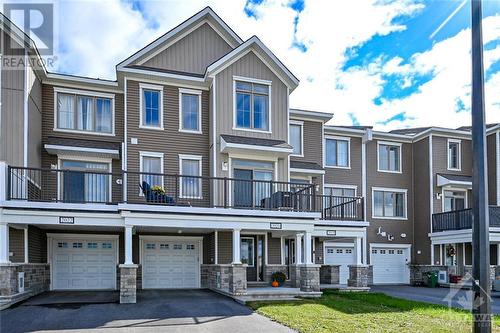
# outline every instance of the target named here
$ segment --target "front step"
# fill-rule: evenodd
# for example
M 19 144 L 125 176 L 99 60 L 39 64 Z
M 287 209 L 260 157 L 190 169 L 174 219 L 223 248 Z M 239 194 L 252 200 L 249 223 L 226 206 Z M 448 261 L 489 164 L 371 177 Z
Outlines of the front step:
M 268 282 L 262 281 L 247 281 L 247 287 L 251 288 L 254 287 L 266 287 L 270 285 Z

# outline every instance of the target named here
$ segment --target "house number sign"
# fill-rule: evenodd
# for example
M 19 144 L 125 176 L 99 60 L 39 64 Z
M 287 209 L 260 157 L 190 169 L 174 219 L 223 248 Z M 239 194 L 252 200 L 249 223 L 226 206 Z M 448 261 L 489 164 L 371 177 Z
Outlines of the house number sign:
M 59 219 L 59 223 L 62 224 L 74 224 L 74 217 L 62 216 L 60 216 Z
M 270 229 L 282 229 L 282 224 L 280 223 L 270 223 Z

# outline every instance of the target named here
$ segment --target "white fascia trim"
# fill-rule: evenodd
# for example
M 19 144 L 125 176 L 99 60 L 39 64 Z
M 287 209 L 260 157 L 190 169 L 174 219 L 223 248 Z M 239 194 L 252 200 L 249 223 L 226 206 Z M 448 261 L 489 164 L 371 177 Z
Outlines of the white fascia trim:
M 452 171 L 461 171 L 462 167 L 462 163 L 461 159 L 462 153 L 461 155 L 462 145 L 462 140 L 458 139 L 447 138 L 447 170 Z M 450 167 L 450 143 L 454 143 L 458 144 L 458 157 L 457 155 L 458 163 L 458 168 L 454 168 Z
M 324 129 L 325 135 L 339 135 L 337 134 L 344 135 L 348 135 L 352 137 L 362 137 L 366 134 L 366 130 L 356 129 L 347 128 L 328 125 L 324 125 Z
M 324 123 L 332 119 L 333 117 L 333 113 L 329 113 L 316 111 L 313 111 L 297 109 L 290 108 L 289 110 L 289 114 L 293 117 L 295 116 L 304 117 L 303 119 L 309 121 L 318 121 Z
M 442 175 L 437 175 L 437 186 L 439 187 L 443 187 L 452 185 L 459 186 L 463 186 L 467 188 L 472 188 L 472 180 L 471 182 L 463 181 L 450 180 L 445 177 L 441 176 Z
M 53 87 L 54 91 L 57 92 L 72 94 L 89 96 L 94 97 L 101 97 L 105 98 L 114 99 L 116 94 L 112 93 L 101 92 L 89 90 L 84 90 L 71 88 L 61 87 Z
M 58 239 L 89 239 L 110 240 L 117 240 L 119 239 L 119 235 L 111 234 L 79 234 L 73 233 L 69 234 L 65 233 L 47 233 L 47 237 Z
M 326 227 L 324 228 L 333 227 L 367 227 L 371 224 L 370 223 L 366 221 L 355 221 L 335 220 L 320 220 L 315 222 L 315 227 Z M 314 235 L 317 236 L 319 235 Z
M 259 84 L 271 86 L 272 85 L 272 81 L 248 77 L 233 75 L 233 80 L 238 81 L 242 81 L 246 82 Z
M 228 34 L 234 38 L 237 42 L 241 44 L 243 42 L 224 22 L 215 14 L 211 8 L 207 7 L 187 20 L 182 23 L 178 26 L 166 34 L 159 38 L 149 45 L 130 57 L 126 59 L 117 65 L 117 68 L 120 69 L 125 66 L 126 66 L 150 51 L 151 50 L 159 46 L 167 40 L 179 33 L 184 29 L 195 22 L 199 20 L 203 17 L 208 14 L 225 29 Z
M 189 133 L 196 134 L 202 134 L 202 103 L 201 99 L 202 91 L 200 90 L 189 89 L 183 88 L 179 88 L 179 132 Z M 182 95 L 184 94 L 197 95 L 198 97 L 198 130 L 194 130 L 186 129 L 183 128 L 182 101 Z
M 152 70 L 141 69 L 135 68 L 121 68 L 116 70 L 119 72 L 122 72 L 134 74 L 140 74 L 153 76 L 163 78 L 182 80 L 187 81 L 191 81 L 203 83 L 205 82 L 205 78 L 185 75 L 161 72 Z
M 308 169 L 294 168 L 290 168 L 290 172 L 293 173 L 310 174 L 314 174 L 323 175 L 325 174 L 325 170 Z
M 30 202 L 18 200 L 11 200 L 7 201 L 0 201 L 0 207 L 9 208 L 24 208 L 41 209 L 62 210 L 66 211 L 67 210 L 92 211 L 103 211 L 114 212 L 118 211 L 117 205 L 95 204 L 81 204 L 65 203 L 35 202 Z
M 400 244 L 393 243 L 387 244 L 389 243 L 369 243 L 370 247 L 377 248 L 382 248 L 401 249 L 411 249 L 412 245 L 411 244 L 399 243 Z
M 212 104 L 213 111 L 212 115 L 213 119 L 212 120 L 213 124 L 212 133 L 212 156 L 213 160 L 212 169 L 212 175 L 213 177 L 217 177 L 217 172 L 218 168 L 217 163 L 217 111 L 216 104 L 217 96 L 216 91 L 217 93 L 216 86 L 216 76 L 214 76 L 212 80 Z
M 377 171 L 383 173 L 387 173 L 402 174 L 403 167 L 402 152 L 403 147 L 402 143 L 398 142 L 386 141 L 377 141 Z M 380 145 L 390 146 L 394 146 L 399 147 L 399 170 L 386 170 L 380 169 L 380 163 L 379 159 L 380 153 Z
M 105 80 L 85 77 L 81 77 L 61 74 L 53 73 L 47 73 L 46 75 L 47 79 L 70 81 L 81 83 L 91 84 L 102 85 L 110 87 L 117 87 L 119 86 L 118 81 Z M 48 83 L 45 79 L 42 83 Z
M 300 126 L 300 130 L 301 152 L 300 154 L 292 154 L 289 156 L 300 157 L 304 157 L 304 121 L 290 120 L 288 122 L 290 128 L 290 125 Z M 288 144 L 290 144 L 290 131 L 288 127 Z
M 277 152 L 282 153 L 288 153 L 288 154 L 293 152 L 293 148 L 288 148 L 272 147 L 256 145 L 243 144 L 231 143 L 227 143 L 221 136 L 221 152 L 225 152 L 226 148 L 232 149 L 230 148 L 237 149 L 245 149 L 259 151 Z
M 326 134 L 328 135 L 324 135 L 323 143 L 324 151 L 324 168 L 343 169 L 351 169 L 351 137 L 339 136 L 330 135 Z M 327 155 L 326 148 L 326 140 L 346 141 L 348 145 L 348 165 L 346 166 L 335 166 L 326 164 L 326 153 Z
M 56 150 L 68 152 L 82 152 L 100 154 L 117 155 L 115 156 L 119 157 L 119 150 L 109 149 L 94 148 L 82 147 L 71 146 L 57 145 L 45 144 L 44 147 L 47 150 L 51 149 Z
M 403 143 L 412 143 L 413 139 L 413 137 L 408 135 L 400 134 L 389 133 L 376 131 L 372 131 L 373 135 L 373 138 L 379 140 L 391 140 L 397 141 Z
M 163 92 L 163 85 L 156 85 L 143 83 L 139 83 L 139 104 L 140 102 L 139 108 L 140 112 L 139 113 L 139 128 L 155 130 L 164 130 L 164 119 Z M 144 103 L 143 102 L 143 90 L 148 90 L 159 91 L 159 118 L 160 122 L 159 127 L 155 126 L 149 126 L 143 124 L 143 116 L 144 118 L 143 111 L 144 113 L 143 107 Z

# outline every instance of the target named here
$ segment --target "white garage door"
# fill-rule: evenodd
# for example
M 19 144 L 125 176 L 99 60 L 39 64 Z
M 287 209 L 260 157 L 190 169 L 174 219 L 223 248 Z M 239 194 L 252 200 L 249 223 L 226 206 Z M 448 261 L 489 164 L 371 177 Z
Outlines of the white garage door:
M 200 288 L 200 265 L 199 258 L 200 244 L 198 240 L 189 241 L 179 240 L 166 240 L 162 241 L 145 239 L 142 241 L 143 257 L 142 265 L 143 279 L 143 288 Z
M 52 279 L 52 289 L 57 290 L 83 290 L 106 289 L 116 289 L 117 245 L 116 239 L 97 239 L 89 237 L 87 238 L 68 238 L 60 239 L 54 238 L 52 241 L 52 257 L 51 261 Z
M 371 249 L 371 262 L 373 266 L 373 274 L 374 284 L 405 284 L 409 283 L 409 270 L 407 264 L 409 256 L 407 248 L 387 248 L 379 247 Z
M 325 264 L 334 265 L 340 265 L 340 273 L 339 280 L 340 284 L 346 284 L 349 276 L 349 269 L 348 265 L 351 265 L 355 263 L 355 252 L 353 247 L 339 246 L 325 246 Z

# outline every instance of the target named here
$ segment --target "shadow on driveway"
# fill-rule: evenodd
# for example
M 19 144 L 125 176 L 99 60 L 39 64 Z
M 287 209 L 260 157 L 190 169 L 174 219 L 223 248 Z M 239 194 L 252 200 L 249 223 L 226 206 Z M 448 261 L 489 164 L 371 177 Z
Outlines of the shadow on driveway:
M 115 303 L 97 304 L 77 304 L 73 303 L 53 305 L 30 305 L 28 301 L 17 307 L 5 310 L 0 313 L 1 332 L 8 332 L 12 333 L 45 330 L 114 329 L 131 330 L 145 332 L 156 332 L 160 329 L 170 331 L 182 331 L 186 330 L 204 332 L 209 331 L 232 332 L 253 332 L 266 330 L 274 332 L 290 332 L 290 330 L 262 316 L 226 297 L 207 290 L 150 290 L 139 292 L 137 304 L 119 304 Z

